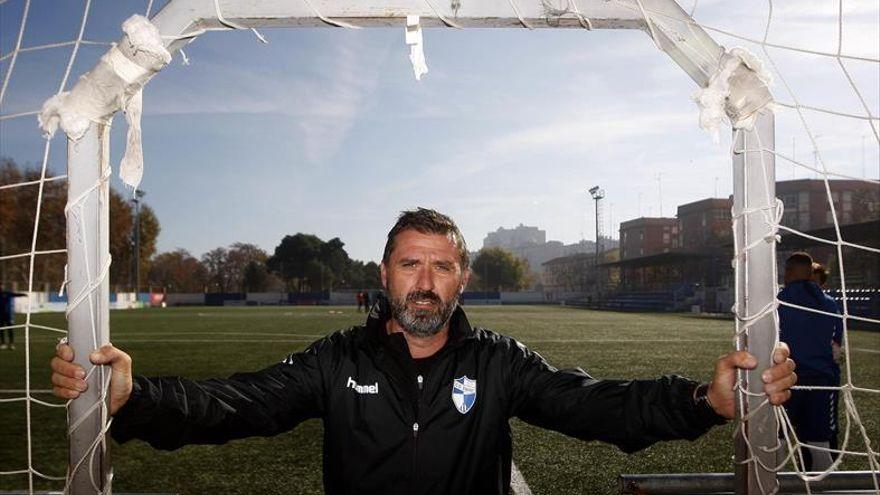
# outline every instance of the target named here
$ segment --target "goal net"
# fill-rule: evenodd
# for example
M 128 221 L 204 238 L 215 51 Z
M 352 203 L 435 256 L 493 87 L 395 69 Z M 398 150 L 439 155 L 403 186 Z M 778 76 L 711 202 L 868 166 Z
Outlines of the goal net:
M 765 364 L 779 336 L 779 307 L 820 314 L 839 320 L 841 335 L 840 383 L 818 388 L 833 390 L 839 398 L 839 442 L 825 449 L 834 460 L 827 469 L 807 473 L 804 459 L 823 451 L 799 438 L 784 408 L 771 406 L 757 390 L 755 377 L 743 372 L 737 386 L 740 397 L 738 468 L 749 481 L 748 493 L 775 493 L 775 472 L 794 472 L 804 493 L 838 470 L 869 471 L 867 489 L 880 494 L 880 438 L 878 377 L 859 371 L 878 356 L 854 331 L 880 326 L 877 302 L 880 285 L 880 153 L 880 4 L 867 1 L 698 1 L 681 5 L 659 0 L 504 0 L 475 7 L 464 2 L 406 1 L 411 11 L 381 16 L 375 11 L 345 15 L 344 2 L 266 2 L 278 11 L 263 11 L 251 1 L 209 0 L 192 3 L 205 16 L 198 22 L 162 25 L 154 34 L 175 58 L 187 60 L 181 48 L 208 30 L 250 29 L 264 43 L 260 26 L 394 27 L 403 31 L 416 77 L 429 77 L 430 51 L 423 53 L 421 26 L 462 28 L 477 27 L 597 29 L 640 28 L 698 83 L 695 108 L 686 95 L 675 96 L 693 109 L 694 121 L 730 147 L 734 170 L 733 226 L 736 294 L 733 345 L 756 352 Z M 65 294 L 67 320 L 83 329 L 78 342 L 85 349 L 107 342 L 107 278 L 110 262 L 105 239 L 107 191 L 111 170 L 118 166 L 107 157 L 108 112 L 124 109 L 128 123 L 122 174 L 126 183 L 136 187 L 141 175 L 140 88 L 167 63 L 159 49 L 127 29 L 124 43 L 115 45 L 123 22 L 135 13 L 144 16 L 141 28 L 151 30 L 147 21 L 174 2 L 147 0 L 129 8 L 116 5 L 105 16 L 88 0 L 58 4 L 28 0 L 0 0 L 0 153 L 31 128 L 29 143 L 15 145 L 40 159 L 21 172 L 8 161 L 0 162 L 0 266 L 4 291 L 25 294 L 13 303 L 18 312 L 13 323 L 0 322 L 4 331 L 15 332 L 22 358 L 13 364 L 0 352 L 2 370 L 21 370 L 0 387 L 0 417 L 11 418 L 22 433 L 22 445 L 0 447 L 0 487 L 34 491 L 87 486 L 96 493 L 109 492 L 105 434 L 111 421 L 104 403 L 109 374 L 101 367 L 87 367 L 93 395 L 66 404 L 50 396 L 45 377 L 46 352 L 34 355 L 38 345 L 67 336 L 68 328 L 61 318 L 35 321 L 34 314 L 55 294 Z M 837 301 L 838 312 L 821 311 L 779 300 L 781 259 L 803 249 L 828 268 L 827 293 Z M 51 424 L 64 424 L 71 451 L 43 446 Z M 88 88 L 88 78 L 110 77 L 120 94 L 95 104 L 105 96 Z M 68 178 L 65 171 L 97 161 L 90 176 Z M 46 223 L 46 212 L 63 210 L 67 225 Z M 758 423 L 775 425 L 772 432 L 756 435 Z M 31 212 L 26 223 L 9 221 L 21 211 Z M 374 2 L 352 2 L 354 11 Z

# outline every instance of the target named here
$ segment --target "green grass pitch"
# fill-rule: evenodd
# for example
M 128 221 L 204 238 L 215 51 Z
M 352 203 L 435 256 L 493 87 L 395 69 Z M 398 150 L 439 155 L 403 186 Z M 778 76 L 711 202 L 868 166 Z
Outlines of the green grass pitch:
M 631 314 L 589 311 L 547 306 L 467 307 L 471 322 L 516 337 L 540 353 L 555 367 L 582 367 L 596 377 L 645 378 L 673 372 L 703 381 L 709 378 L 714 359 L 731 348 L 732 322 L 683 315 Z M 150 375 L 181 375 L 193 378 L 225 376 L 236 371 L 261 369 L 327 333 L 363 321 L 363 316 L 350 307 L 177 308 L 111 312 L 112 342 L 132 354 L 136 373 Z M 321 422 L 310 421 L 279 437 L 241 440 L 222 446 L 190 446 L 174 452 L 159 452 L 138 441 L 112 447 L 116 492 L 175 492 L 183 494 L 321 494 Z M 514 460 L 536 494 L 614 493 L 618 473 L 716 472 L 732 470 L 732 426 L 719 427 L 695 442 L 671 442 L 628 456 L 605 444 L 582 442 L 514 420 Z M 34 468 L 48 475 L 64 475 L 66 462 L 65 411 L 34 405 L 32 411 Z M 24 402 L 0 403 L 0 472 L 27 467 Z M 853 375 L 856 385 L 880 390 L 880 333 L 852 331 L 851 336 Z M 31 330 L 31 377 L 33 389 L 49 389 L 47 365 L 58 335 L 41 330 Z M 0 352 L 0 390 L 24 389 L 24 338 L 18 330 L 18 350 Z M 857 404 L 873 445 L 880 445 L 880 394 L 856 393 Z M 28 487 L 25 475 L 0 476 L 0 491 Z M 63 315 L 57 314 L 35 315 L 35 323 L 64 327 Z M 847 457 L 845 469 L 867 469 L 865 461 Z M 37 489 L 59 489 L 60 483 L 40 481 Z M 850 448 L 865 451 L 861 440 L 856 440 Z M 58 402 L 51 395 L 37 394 L 37 398 Z M 0 399 L 14 396 L 9 393 L 0 393 Z

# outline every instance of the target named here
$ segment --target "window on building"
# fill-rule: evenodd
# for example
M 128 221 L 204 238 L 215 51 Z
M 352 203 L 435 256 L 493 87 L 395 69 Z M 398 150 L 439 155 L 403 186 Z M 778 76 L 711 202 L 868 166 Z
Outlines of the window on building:
M 802 212 L 798 213 L 798 220 L 797 224 L 795 228 L 802 230 L 808 230 L 810 227 L 810 216 L 808 211 L 806 212 Z
M 809 212 L 810 196 L 808 191 L 801 191 L 798 195 L 797 210 L 801 212 Z

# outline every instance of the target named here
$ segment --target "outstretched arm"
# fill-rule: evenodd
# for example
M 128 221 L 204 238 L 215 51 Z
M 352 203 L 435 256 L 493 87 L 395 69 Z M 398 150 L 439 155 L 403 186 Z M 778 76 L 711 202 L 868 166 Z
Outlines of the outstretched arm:
M 112 370 L 110 386 L 110 412 L 114 417 L 111 432 L 116 440 L 122 442 L 135 438 L 145 440 L 156 448 L 171 449 L 194 443 L 224 443 L 229 440 L 251 436 L 269 436 L 291 429 L 303 420 L 324 414 L 320 378 L 314 348 L 293 355 L 284 362 L 256 372 L 235 374 L 228 378 L 197 381 L 176 377 L 149 378 L 131 375 L 131 358 L 122 351 L 111 346 L 104 346 L 89 357 L 93 363 L 110 365 Z M 57 396 L 74 399 L 85 389 L 84 369 L 70 362 L 74 356 L 71 348 L 59 345 L 58 354 L 52 361 L 52 379 Z
M 716 364 L 716 372 L 707 392 L 707 404 L 695 399 L 699 383 L 676 376 L 667 376 L 654 380 L 596 380 L 581 370 L 556 370 L 535 353 L 519 345 L 512 353 L 513 366 L 511 374 L 512 414 L 530 423 L 585 440 L 599 440 L 611 443 L 628 452 L 640 450 L 660 440 L 695 439 L 717 424 L 721 424 L 734 416 L 733 406 L 735 371 L 737 367 L 755 367 L 754 357 L 733 352 L 723 357 Z M 789 395 L 788 389 L 794 381 L 786 347 L 777 357 L 777 365 L 770 369 L 765 389 L 774 405 L 783 402 Z

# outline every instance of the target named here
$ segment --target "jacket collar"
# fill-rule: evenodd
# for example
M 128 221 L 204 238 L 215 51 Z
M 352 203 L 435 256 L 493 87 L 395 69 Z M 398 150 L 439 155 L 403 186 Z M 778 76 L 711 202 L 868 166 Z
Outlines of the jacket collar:
M 386 343 L 389 338 L 386 325 L 391 316 L 390 304 L 385 294 L 379 294 L 368 315 L 365 325 L 368 331 L 368 335 L 373 344 L 379 344 Z M 449 332 L 449 339 L 445 347 L 457 347 L 469 340 L 475 338 L 476 334 L 470 324 L 462 307 L 457 305 L 450 319 Z

